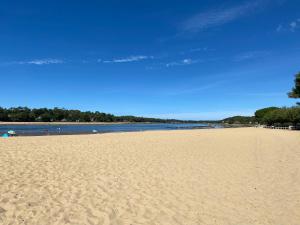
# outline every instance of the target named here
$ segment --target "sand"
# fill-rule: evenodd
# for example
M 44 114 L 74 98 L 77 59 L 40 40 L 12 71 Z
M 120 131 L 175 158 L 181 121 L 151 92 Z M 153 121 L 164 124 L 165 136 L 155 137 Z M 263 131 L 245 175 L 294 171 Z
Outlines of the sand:
M 238 128 L 236 129 L 221 129 L 177 131 L 159 131 L 86 135 L 31 137 L 20 137 L 0 140 L 0 224 L 11 225 L 25 224 L 30 225 L 65 224 L 146 225 L 206 225 L 215 224 L 246 225 L 251 224 L 300 225 L 300 132 L 251 128 Z

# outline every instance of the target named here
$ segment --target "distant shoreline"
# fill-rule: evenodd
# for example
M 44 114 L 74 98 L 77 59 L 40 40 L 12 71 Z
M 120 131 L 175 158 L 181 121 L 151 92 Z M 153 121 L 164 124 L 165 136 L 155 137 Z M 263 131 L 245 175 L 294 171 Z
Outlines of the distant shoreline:
M 0 122 L 0 125 L 94 125 L 101 125 L 118 124 L 135 124 L 138 122 Z M 142 122 L 145 123 L 147 122 Z M 148 121 L 147 123 L 149 123 Z
M 181 123 L 188 124 L 219 124 L 216 122 L 196 121 L 194 122 L 12 122 L 0 121 L 0 125 L 104 125 L 123 124 L 163 124 L 167 123 L 172 124 L 183 124 Z

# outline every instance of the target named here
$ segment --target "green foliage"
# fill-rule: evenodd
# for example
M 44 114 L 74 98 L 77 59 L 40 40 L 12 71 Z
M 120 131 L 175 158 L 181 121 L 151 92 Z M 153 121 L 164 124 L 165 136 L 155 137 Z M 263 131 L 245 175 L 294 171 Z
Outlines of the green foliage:
M 143 122 L 172 123 L 181 122 L 179 123 L 198 122 L 206 122 L 204 121 L 187 121 L 167 119 L 148 118 L 131 116 L 117 116 L 110 114 L 99 112 L 98 111 L 94 112 L 86 111 L 88 112 L 82 112 L 78 110 L 69 110 L 61 108 L 56 108 L 50 109 L 44 108 L 34 109 L 30 109 L 26 107 L 9 108 L 7 109 L 0 107 L 0 121 L 15 122 Z M 208 122 L 213 122 L 212 120 Z
M 9 119 L 7 111 L 3 108 L 0 107 L 0 121 L 8 121 Z
M 12 108 L 8 111 L 5 111 L 5 108 L 4 110 L 7 115 L 8 119 L 12 121 L 20 122 L 24 121 L 25 122 L 31 121 L 32 120 L 31 113 L 30 115 L 31 110 L 29 108 L 25 107 L 19 107 L 17 108 Z
M 267 107 L 269 108 L 264 108 L 256 111 L 255 114 L 255 119 L 259 122 L 261 123 L 265 115 L 271 112 L 272 111 L 279 109 L 278 107 Z
M 255 117 L 250 117 L 238 116 L 227 118 L 222 121 L 223 123 L 234 124 L 253 124 L 257 122 L 258 122 L 265 125 L 272 126 L 287 126 L 291 125 L 298 126 L 300 125 L 300 107 L 280 108 L 274 107 L 270 107 L 268 108 L 260 109 L 255 112 Z
M 295 80 L 295 86 L 292 90 L 292 91 L 288 93 L 288 96 L 291 98 L 300 98 L 300 72 L 294 77 L 296 77 Z
M 251 124 L 255 123 L 255 117 L 239 116 L 233 116 L 235 117 L 230 117 L 225 119 L 222 121 L 223 123 L 234 124 Z
M 261 121 L 262 124 L 269 125 L 280 125 L 285 126 L 292 125 L 296 125 L 300 124 L 300 107 L 292 107 L 290 108 L 282 108 L 271 111 L 265 114 Z

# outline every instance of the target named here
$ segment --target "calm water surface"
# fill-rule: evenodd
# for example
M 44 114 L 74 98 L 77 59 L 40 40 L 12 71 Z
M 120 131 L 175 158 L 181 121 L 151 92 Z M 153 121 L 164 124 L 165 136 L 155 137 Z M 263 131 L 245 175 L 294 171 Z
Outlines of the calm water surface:
M 47 135 L 70 134 L 82 134 L 95 133 L 118 132 L 143 131 L 154 130 L 165 130 L 188 129 L 215 128 L 215 125 L 210 126 L 206 124 L 167 124 L 169 123 L 163 124 L 158 123 L 152 124 L 148 124 L 106 124 L 105 125 L 101 124 L 78 124 L 72 125 L 68 124 L 62 125 L 0 125 L 0 134 L 6 133 L 9 130 L 13 130 L 19 135 Z

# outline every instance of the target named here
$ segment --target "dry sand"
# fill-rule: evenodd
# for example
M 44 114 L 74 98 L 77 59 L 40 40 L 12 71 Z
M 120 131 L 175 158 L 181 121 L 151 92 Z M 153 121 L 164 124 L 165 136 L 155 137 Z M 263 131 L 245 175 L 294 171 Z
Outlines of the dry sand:
M 36 225 L 59 224 L 152 225 L 203 225 L 216 224 L 245 225 L 249 224 L 300 225 L 300 132 L 251 128 L 233 129 L 141 132 L 137 133 L 118 133 L 98 135 L 27 137 L 0 139 L 0 224 L 19 224 Z

